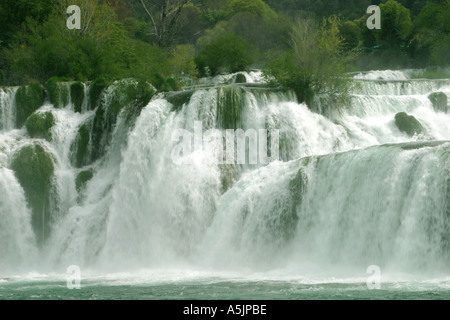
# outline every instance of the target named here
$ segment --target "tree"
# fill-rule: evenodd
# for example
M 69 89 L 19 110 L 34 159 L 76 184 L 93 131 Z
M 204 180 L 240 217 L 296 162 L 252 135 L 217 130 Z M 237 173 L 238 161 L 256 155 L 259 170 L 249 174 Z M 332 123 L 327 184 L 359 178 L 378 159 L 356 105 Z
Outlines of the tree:
M 241 13 L 245 13 L 255 15 L 261 17 L 264 21 L 268 21 L 272 19 L 276 19 L 277 15 L 270 7 L 261 0 L 228 0 L 227 5 L 227 11 L 230 16 Z
M 381 30 L 377 30 L 379 35 L 378 40 L 392 47 L 400 46 L 404 44 L 412 32 L 412 22 L 409 10 L 399 3 L 393 0 L 390 0 L 385 3 L 380 4 L 381 16 L 381 23 L 382 27 Z
M 425 51 L 431 58 L 432 62 L 441 65 L 450 65 L 450 0 L 447 0 L 439 4 L 429 2 L 425 5 L 420 13 L 417 25 L 419 31 L 414 39 L 414 43 L 416 51 Z
M 345 73 L 349 70 L 351 61 L 355 58 L 355 54 L 350 52 L 345 52 L 343 47 L 344 41 L 339 31 L 339 19 L 334 16 L 324 20 L 321 27 L 314 20 L 308 19 L 298 20 L 292 28 L 291 37 L 291 49 L 283 53 L 277 53 L 266 65 L 264 72 L 269 79 L 273 79 L 285 87 L 293 89 L 296 93 L 300 101 L 310 103 L 314 95 L 326 92 L 335 94 L 344 101 L 347 96 L 349 87 L 349 80 Z
M 183 8 L 192 0 L 140 0 L 140 2 L 151 23 L 152 30 L 150 34 L 155 38 L 154 45 L 164 48 L 170 46 L 173 42 L 175 37 L 183 27 L 183 24 L 180 24 L 180 19 Z
M 340 25 L 339 29 L 342 36 L 344 40 L 343 42 L 343 46 L 345 50 L 350 50 L 354 49 L 359 45 L 360 37 L 360 30 L 358 26 L 355 22 L 351 21 L 347 21 Z
M 28 19 L 37 20 L 35 21 L 41 22 L 45 21 L 51 12 L 53 7 L 52 1 L 44 0 L 2 0 L 0 3 L 0 41 L 7 43 L 11 38 L 21 27 L 24 22 Z
M 223 72 L 233 72 L 242 71 L 249 67 L 254 62 L 256 54 L 255 49 L 243 38 L 238 36 L 233 33 L 224 33 L 219 35 L 214 39 L 205 45 L 195 59 L 196 64 L 201 74 L 206 74 L 205 69 L 208 68 L 211 74 L 214 75 Z

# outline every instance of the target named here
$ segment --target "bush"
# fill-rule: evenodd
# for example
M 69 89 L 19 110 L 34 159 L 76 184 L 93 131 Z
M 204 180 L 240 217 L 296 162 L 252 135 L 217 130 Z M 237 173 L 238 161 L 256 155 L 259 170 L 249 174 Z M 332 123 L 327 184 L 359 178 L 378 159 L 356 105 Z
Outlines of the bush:
M 341 102 L 340 106 L 348 97 L 350 82 L 349 78 L 346 74 L 351 68 L 350 63 L 355 57 L 355 53 L 344 53 L 344 41 L 339 32 L 339 20 L 335 17 L 331 17 L 324 21 L 321 27 L 312 20 L 305 19 L 297 21 L 292 30 L 291 37 L 291 49 L 284 52 L 275 52 L 269 60 L 264 69 L 264 73 L 267 78 L 273 79 L 284 87 L 292 89 L 296 92 L 299 101 L 308 103 L 312 102 L 313 94 L 328 93 L 335 94 Z
M 224 33 L 213 40 L 202 49 L 195 59 L 195 61 L 198 69 L 202 75 L 209 73 L 205 70 L 209 69 L 210 74 L 215 75 L 224 72 L 230 72 L 232 73 L 245 70 L 255 61 L 256 55 L 256 50 L 243 38 L 231 33 Z

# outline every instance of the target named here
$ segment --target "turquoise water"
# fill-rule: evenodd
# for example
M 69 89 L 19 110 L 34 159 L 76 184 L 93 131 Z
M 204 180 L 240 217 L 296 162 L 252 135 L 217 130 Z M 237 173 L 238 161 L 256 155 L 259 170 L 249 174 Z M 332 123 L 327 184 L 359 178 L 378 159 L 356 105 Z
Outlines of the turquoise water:
M 7 300 L 11 299 L 18 300 L 101 300 L 105 299 L 124 300 L 318 300 L 330 299 L 347 300 L 400 300 L 407 299 L 446 300 L 450 299 L 450 279 L 435 279 L 415 281 L 383 282 L 380 289 L 369 290 L 364 279 L 344 279 L 312 280 L 301 279 L 281 280 L 267 280 L 257 279 L 250 281 L 244 278 L 200 277 L 195 276 L 189 279 L 159 280 L 144 279 L 140 276 L 134 278 L 123 275 L 112 275 L 82 280 L 80 289 L 68 290 L 65 278 L 40 275 L 34 275 L 27 279 L 16 279 L 12 278 L 0 281 L 0 300 Z

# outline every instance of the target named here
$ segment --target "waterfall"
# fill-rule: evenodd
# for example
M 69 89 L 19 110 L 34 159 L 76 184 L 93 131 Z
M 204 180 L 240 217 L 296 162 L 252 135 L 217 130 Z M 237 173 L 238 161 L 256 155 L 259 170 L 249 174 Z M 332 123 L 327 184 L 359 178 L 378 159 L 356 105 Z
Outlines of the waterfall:
M 12 130 L 15 126 L 16 119 L 15 116 L 15 95 L 17 91 L 17 86 L 12 88 L 8 88 L 4 89 L 0 88 L 0 131 L 7 131 Z
M 84 95 L 76 109 L 70 93 L 61 99 L 59 108 L 46 102 L 35 113 L 53 115 L 50 139 L 32 138 L 26 128 L 15 129 L 15 88 L 0 89 L 0 276 L 19 269 L 29 271 L 40 269 L 49 272 L 74 264 L 96 270 L 126 271 L 147 268 L 208 268 L 214 270 L 233 270 L 244 268 L 257 272 L 279 269 L 303 275 L 314 271 L 332 274 L 338 269 L 361 270 L 373 264 L 398 272 L 445 272 L 450 260 L 449 216 L 450 208 L 450 113 L 450 80 L 410 80 L 410 71 L 375 71 L 363 74 L 355 74 L 349 104 L 339 112 L 325 115 L 311 111 L 307 105 L 298 103 L 292 91 L 269 87 L 259 72 L 243 73 L 246 83 L 235 83 L 236 75 L 219 76 L 213 79 L 194 81 L 182 92 L 156 94 L 150 101 L 144 99 L 138 83 L 131 80 L 117 81 L 94 93 L 93 85 L 84 85 Z M 20 150 L 29 144 L 41 146 L 54 166 L 48 185 L 49 234 L 40 246 L 36 241 L 36 231 L 31 218 L 37 211 L 17 176 L 17 168 L 12 165 Z M 277 132 L 279 137 L 279 159 L 271 159 L 269 164 L 232 164 L 218 161 L 218 138 L 222 149 L 232 147 L 225 143 L 226 130 L 264 132 Z M 178 129 L 193 134 L 199 122 L 203 129 L 200 148 L 194 141 L 183 142 L 193 150 L 180 155 L 185 161 L 180 164 L 173 160 L 174 151 L 182 142 L 173 136 Z M 412 116 L 421 124 L 421 132 L 410 135 L 399 129 L 395 116 L 402 111 Z M 322 96 L 316 102 L 333 109 L 331 97 Z M 58 84 L 57 88 L 70 92 L 70 84 Z M 432 94 L 439 94 L 439 109 Z M 244 152 L 251 152 L 250 138 Z M 237 151 L 237 142 L 233 140 L 232 145 Z

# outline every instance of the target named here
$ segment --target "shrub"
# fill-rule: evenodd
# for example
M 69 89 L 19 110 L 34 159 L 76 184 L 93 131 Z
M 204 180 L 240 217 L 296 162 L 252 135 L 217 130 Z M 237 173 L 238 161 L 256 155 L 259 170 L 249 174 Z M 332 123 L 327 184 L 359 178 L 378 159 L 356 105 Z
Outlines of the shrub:
M 245 70 L 255 61 L 256 55 L 256 50 L 243 38 L 238 36 L 233 33 L 220 34 L 216 39 L 213 40 L 202 49 L 195 59 L 196 64 L 201 74 L 205 75 L 208 67 L 211 74 L 215 75 L 222 72 L 236 72 Z

